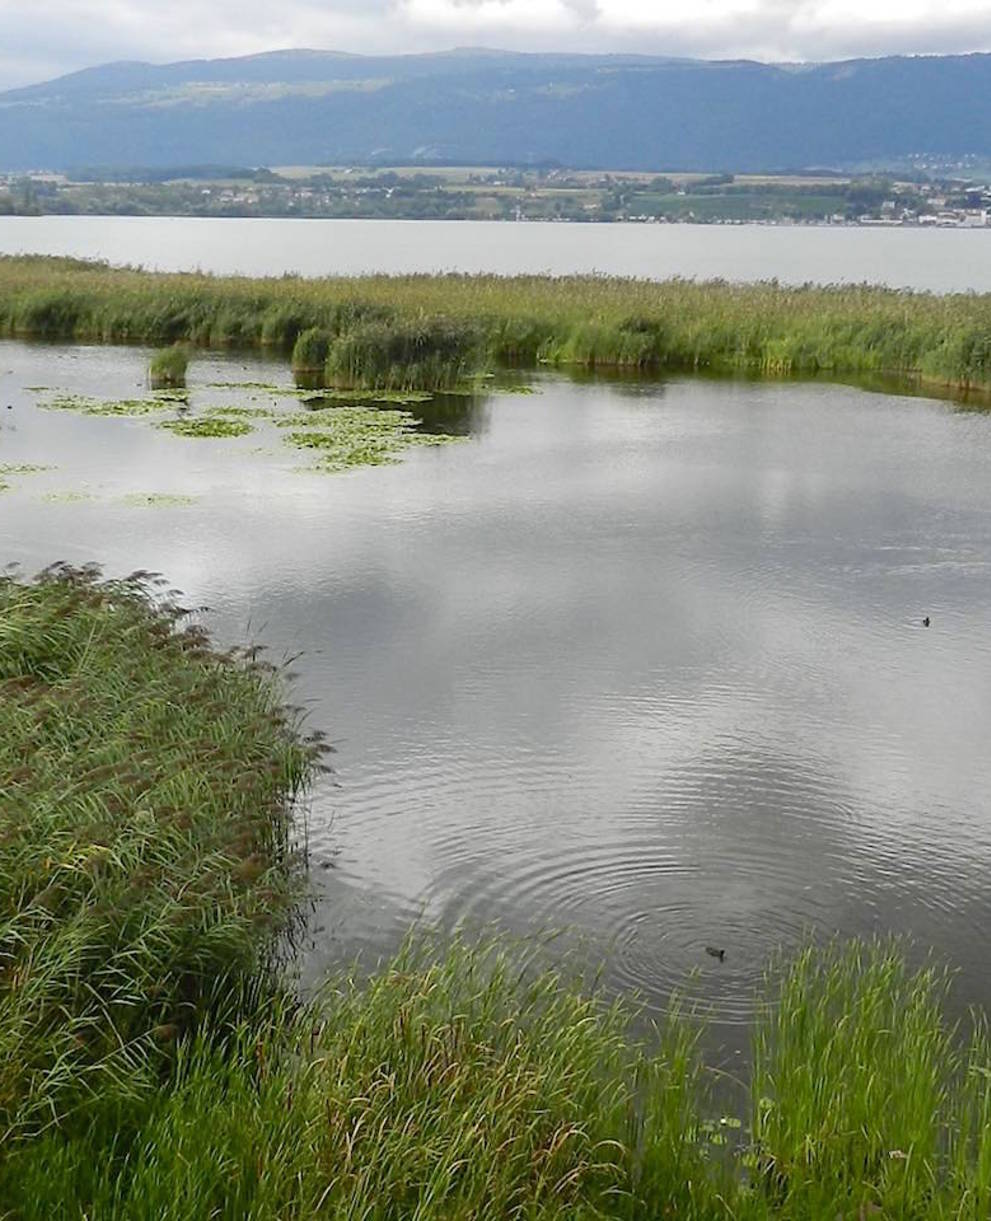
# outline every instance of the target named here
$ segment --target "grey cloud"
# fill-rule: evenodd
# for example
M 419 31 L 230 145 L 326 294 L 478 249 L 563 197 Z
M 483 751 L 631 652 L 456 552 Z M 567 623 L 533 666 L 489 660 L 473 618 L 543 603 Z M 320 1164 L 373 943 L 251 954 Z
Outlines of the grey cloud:
M 874 18 L 866 5 L 858 18 L 841 25 L 823 20 L 819 0 L 759 0 L 751 12 L 729 18 L 714 4 L 699 6 L 693 19 L 668 27 L 662 3 L 645 9 L 658 15 L 657 28 L 624 29 L 608 21 L 602 0 L 563 0 L 559 28 L 513 32 L 500 25 L 497 38 L 475 14 L 482 0 L 457 0 L 457 14 L 448 25 L 415 21 L 407 0 L 284 0 L 275 7 L 267 0 L 173 0 L 167 5 L 147 0 L 0 0 L 0 89 L 29 83 L 90 65 L 117 59 L 168 60 L 236 55 L 295 46 L 372 53 L 395 53 L 445 49 L 465 41 L 494 43 L 515 50 L 617 51 L 713 58 L 751 58 L 769 60 L 818 60 L 898 53 L 944 53 L 991 49 L 991 0 L 983 11 L 965 18 L 945 17 L 911 23 L 891 23 Z

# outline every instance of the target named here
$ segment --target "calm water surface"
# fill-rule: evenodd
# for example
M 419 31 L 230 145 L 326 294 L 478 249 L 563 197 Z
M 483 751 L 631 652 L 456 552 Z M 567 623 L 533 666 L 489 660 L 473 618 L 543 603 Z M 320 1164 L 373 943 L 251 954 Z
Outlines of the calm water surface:
M 325 477 L 306 472 L 268 429 L 235 441 L 191 441 L 154 431 L 145 420 L 94 419 L 36 409 L 36 384 L 109 395 L 132 394 L 143 382 L 146 355 L 136 350 L 0 345 L 0 463 L 51 462 L 57 470 L 18 479 L 0 502 L 0 558 L 33 570 L 55 559 L 101 560 L 112 574 L 152 567 L 212 610 L 207 621 L 224 642 L 261 637 L 277 655 L 301 652 L 297 696 L 337 744 L 336 777 L 314 793 L 309 833 L 321 896 L 309 962 L 312 973 L 363 946 L 389 948 L 417 917 L 448 926 L 464 921 L 521 930 L 564 926 L 604 963 L 609 987 L 640 990 L 656 1005 L 693 970 L 727 1037 L 747 1019 L 759 973 L 773 947 L 796 944 L 806 932 L 907 932 L 960 968 L 960 1001 L 991 1003 L 984 936 L 991 918 L 991 418 L 938 403 L 833 386 L 684 381 L 635 386 L 545 379 L 534 397 L 497 396 L 458 408 L 466 444 L 413 452 L 401 465 Z M 238 358 L 199 359 L 192 402 L 251 403 L 252 392 L 202 388 L 210 381 L 271 379 L 273 369 Z M 124 497 L 158 492 L 198 497 L 187 507 L 139 507 Z M 704 955 L 707 942 L 727 948 L 724 964 Z
M 593 273 L 661 279 L 675 276 L 746 281 L 774 278 L 790 283 L 868 282 L 935 291 L 991 291 L 991 231 L 762 226 L 512 223 L 484 222 L 88 217 L 4 218 L 0 218 L 0 253 L 37 252 L 107 260 L 162 269 L 269 275 L 297 272 L 306 275 L 455 271 L 509 274 L 545 272 L 550 274 Z

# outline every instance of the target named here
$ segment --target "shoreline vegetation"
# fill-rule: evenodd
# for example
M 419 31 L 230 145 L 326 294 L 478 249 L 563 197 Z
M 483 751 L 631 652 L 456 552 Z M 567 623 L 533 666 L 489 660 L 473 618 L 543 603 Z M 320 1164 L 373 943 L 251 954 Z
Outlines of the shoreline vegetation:
M 943 1016 L 948 977 L 937 968 L 910 969 L 896 946 L 881 943 L 811 946 L 772 966 L 754 1022 L 750 1076 L 719 1092 L 703 1060 L 700 1022 L 676 1002 L 650 1035 L 635 1035 L 633 1002 L 611 1002 L 567 966 L 550 969 L 534 944 L 416 937 L 370 973 L 341 970 L 306 1002 L 293 993 L 285 960 L 304 887 L 293 814 L 325 748 L 285 703 L 284 677 L 250 651 L 218 652 L 194 620 L 149 573 L 103 582 L 97 569 L 56 566 L 33 582 L 0 578 L 0 827 L 4 848 L 0 873 L 0 1214 L 15 1221 L 191 1218 L 531 1218 L 984 1218 L 991 1206 L 991 1050 L 983 1020 L 965 1034 Z
M 15 337 L 140 344 L 259 348 L 288 353 L 301 380 L 311 385 L 364 390 L 443 390 L 474 382 L 498 368 L 550 366 L 649 373 L 702 372 L 779 377 L 826 376 L 835 380 L 894 377 L 965 394 L 991 391 L 991 295 L 961 294 L 942 296 L 867 286 L 787 287 L 772 281 L 751 285 L 586 277 L 430 275 L 316 279 L 289 276 L 266 279 L 152 272 L 60 258 L 11 255 L 0 259 L 0 334 Z

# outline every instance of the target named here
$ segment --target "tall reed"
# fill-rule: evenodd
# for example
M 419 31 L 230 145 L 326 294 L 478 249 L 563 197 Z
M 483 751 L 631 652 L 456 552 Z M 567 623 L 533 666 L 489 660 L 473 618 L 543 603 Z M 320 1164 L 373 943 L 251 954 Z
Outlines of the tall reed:
M 602 368 L 747 371 L 768 376 L 822 374 L 838 377 L 891 373 L 962 388 L 991 386 L 991 295 L 958 294 L 943 296 L 859 285 L 787 287 L 772 281 L 752 285 L 674 280 L 662 283 L 605 277 L 389 276 L 307 280 L 296 277 L 269 279 L 154 273 L 60 259 L 23 256 L 0 258 L 0 333 L 116 342 L 277 345 L 289 351 L 303 332 L 316 327 L 332 337 L 330 375 L 337 381 L 404 384 L 394 369 L 409 365 L 441 380 L 485 371 L 491 361 L 531 366 L 538 362 Z
M 124 1090 L 141 1079 L 154 1049 L 180 1035 L 216 988 L 218 979 L 256 978 L 268 967 L 276 933 L 289 913 L 300 878 L 290 859 L 290 808 L 312 765 L 314 746 L 301 738 L 292 715 L 283 710 L 278 675 L 246 659 L 212 653 L 202 631 L 144 575 L 101 584 L 95 571 L 62 566 L 30 584 L 0 579 L 0 836 L 0 1134 L 48 1123 L 95 1089 Z

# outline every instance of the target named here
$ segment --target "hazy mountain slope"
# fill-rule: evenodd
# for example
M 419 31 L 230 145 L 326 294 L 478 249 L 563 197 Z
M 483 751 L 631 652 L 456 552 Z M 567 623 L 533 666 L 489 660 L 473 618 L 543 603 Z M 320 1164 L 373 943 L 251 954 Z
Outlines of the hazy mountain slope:
M 245 58 L 158 65 L 121 63 L 90 69 L 47 83 L 0 94 L 0 169 L 207 163 L 277 164 L 432 159 L 476 164 L 554 160 L 571 166 L 754 170 L 843 163 L 917 153 L 991 155 L 991 55 L 897 58 L 805 66 L 608 56 L 526 55 L 479 51 L 400 57 L 367 57 L 293 50 Z

